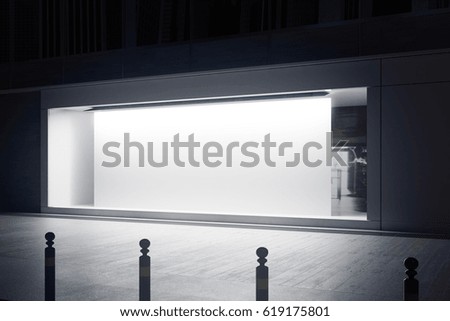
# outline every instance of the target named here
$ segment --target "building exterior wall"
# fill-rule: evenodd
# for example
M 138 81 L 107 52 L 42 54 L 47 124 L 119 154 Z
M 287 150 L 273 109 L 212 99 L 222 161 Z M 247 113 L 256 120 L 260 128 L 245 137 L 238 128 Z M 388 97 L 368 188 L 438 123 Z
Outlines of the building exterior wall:
M 27 92 L 29 93 L 5 94 L 0 95 L 0 208 L 0 213 L 5 212 L 39 212 L 41 196 L 40 191 L 41 183 L 40 179 L 41 163 L 41 148 L 40 139 L 41 127 L 39 106 L 40 106 L 40 92 Z
M 450 136 L 445 131 L 449 120 L 450 58 L 450 38 L 444 36 L 450 29 L 449 9 L 430 9 L 427 1 L 412 1 L 412 12 L 391 16 L 372 17 L 372 1 L 361 1 L 359 19 L 342 20 L 335 10 L 324 10 L 324 0 L 319 11 L 318 24 L 285 28 L 277 27 L 252 33 L 248 26 L 240 35 L 185 40 L 187 31 L 177 36 L 175 41 L 143 46 L 133 46 L 136 38 L 128 37 L 124 48 L 87 54 L 68 55 L 42 59 L 42 55 L 33 53 L 34 58 L 19 62 L 11 58 L 11 52 L 2 52 L 10 63 L 0 64 L 0 175 L 1 211 L 39 212 L 46 195 L 45 178 L 45 169 L 46 137 L 41 128 L 46 128 L 46 109 L 64 106 L 207 97 L 215 96 L 356 87 L 368 87 L 368 126 L 369 162 L 373 169 L 369 170 L 369 214 L 370 228 L 377 229 L 429 233 L 450 233 L 450 206 L 446 200 L 450 187 L 446 177 L 450 177 L 449 168 L 446 164 Z M 317 226 L 324 223 L 305 221 L 307 225 Z M 241 28 L 250 22 L 241 22 Z
M 450 89 L 450 54 L 439 54 L 387 59 L 383 61 L 383 71 L 381 96 L 382 170 L 382 229 L 417 231 L 433 233 L 450 231 L 450 207 L 447 199 L 450 186 L 448 179 L 450 171 L 446 163 L 450 153 L 449 149 L 450 137 L 447 130 L 450 119 L 450 99 L 448 93 Z
M 440 52 L 407 56 L 391 56 L 318 63 L 311 63 L 180 74 L 144 78 L 134 80 L 93 83 L 42 89 L 42 109 L 68 106 L 193 98 L 334 88 L 343 88 L 365 86 L 369 88 L 368 109 L 368 125 L 369 163 L 379 169 L 369 171 L 369 221 L 375 222 L 369 228 L 415 232 L 448 233 L 449 221 L 445 199 L 448 185 L 443 178 L 448 176 L 448 168 L 439 165 L 448 153 L 444 147 L 448 145 L 448 136 L 444 132 L 449 113 L 447 107 L 449 99 L 445 96 L 448 85 L 448 53 Z M 16 199 L 9 208 L 22 212 L 30 207 Z M 14 187 L 17 183 L 10 177 L 5 180 Z M 313 221 L 305 221 L 305 225 L 321 225 Z M 436 97 L 438 101 L 429 106 L 428 101 Z M 35 194 L 42 191 L 45 196 L 45 183 Z M 41 204 L 34 200 L 32 209 Z M 435 156 L 433 150 L 439 150 L 439 157 Z M 14 150 L 15 156 L 20 157 L 21 153 Z M 36 114 L 37 103 L 33 107 Z M 413 183 L 417 177 L 419 184 Z M 36 190 L 36 185 L 31 189 Z
M 450 8 L 444 8 L 437 10 L 428 10 L 395 15 L 373 17 L 369 16 L 356 19 L 332 21 L 309 25 L 305 25 L 206 38 L 197 38 L 137 46 L 129 45 L 117 48 L 107 46 L 95 52 L 82 52 L 50 57 L 34 54 L 32 59 L 0 62 L 0 90 L 49 85 L 57 85 L 91 81 L 122 79 L 176 73 L 223 69 L 286 63 L 293 63 L 357 57 L 365 57 L 371 55 L 443 49 L 450 47 L 450 37 L 441 36 L 450 33 Z M 361 11 L 367 5 L 362 3 Z

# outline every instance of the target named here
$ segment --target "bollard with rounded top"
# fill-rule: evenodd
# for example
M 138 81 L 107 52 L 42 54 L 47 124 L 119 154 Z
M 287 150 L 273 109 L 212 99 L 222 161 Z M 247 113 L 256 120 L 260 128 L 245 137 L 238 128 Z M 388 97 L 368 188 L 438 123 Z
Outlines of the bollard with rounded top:
M 419 281 L 415 277 L 417 274 L 416 270 L 419 264 L 418 259 L 411 257 L 409 257 L 404 260 L 404 265 L 407 269 L 405 272 L 407 276 L 404 280 L 404 301 L 415 301 L 419 300 Z
M 269 286 L 268 277 L 268 267 L 264 265 L 267 261 L 268 250 L 264 246 L 257 249 L 256 253 L 258 257 L 258 263 L 260 264 L 256 269 L 256 301 L 268 301 Z
M 147 239 L 142 239 L 139 243 L 141 249 L 140 251 L 142 254 L 139 259 L 139 301 L 151 301 L 151 267 L 150 269 L 151 258 L 147 255 L 149 252 L 150 241 Z
M 55 237 L 55 233 L 49 232 L 44 235 L 45 237 L 47 246 L 45 249 L 45 301 L 55 301 L 55 248 L 53 248 L 54 241 Z

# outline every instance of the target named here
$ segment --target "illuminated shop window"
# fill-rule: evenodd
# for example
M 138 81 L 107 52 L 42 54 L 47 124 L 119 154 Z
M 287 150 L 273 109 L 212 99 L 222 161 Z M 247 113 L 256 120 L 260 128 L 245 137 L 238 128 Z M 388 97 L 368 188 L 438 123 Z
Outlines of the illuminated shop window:
M 365 89 L 327 91 L 323 96 L 234 100 L 160 105 L 97 107 L 81 107 L 50 109 L 48 115 L 48 207 L 73 208 L 88 208 L 168 213 L 187 213 L 317 218 L 366 219 L 367 162 Z

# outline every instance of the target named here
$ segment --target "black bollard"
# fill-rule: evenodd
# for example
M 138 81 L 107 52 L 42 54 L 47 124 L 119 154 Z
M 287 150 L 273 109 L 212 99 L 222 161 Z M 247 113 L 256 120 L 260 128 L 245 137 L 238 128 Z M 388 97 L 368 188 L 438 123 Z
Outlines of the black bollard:
M 45 236 L 47 246 L 45 249 L 45 301 L 55 301 L 55 248 L 53 248 L 53 244 L 54 244 L 53 240 L 55 239 L 55 234 L 51 232 L 47 232 Z
M 151 301 L 151 267 L 150 269 L 151 258 L 146 254 L 150 252 L 148 249 L 150 245 L 150 241 L 147 239 L 142 239 L 139 244 L 140 244 L 141 250 L 140 250 L 142 254 L 139 259 L 139 301 Z
M 404 260 L 404 265 L 407 269 L 405 272 L 407 276 L 404 280 L 404 301 L 419 301 L 419 281 L 414 278 L 417 274 L 416 270 L 419 264 L 418 259 L 411 257 L 409 257 Z
M 256 269 L 256 301 L 268 301 L 269 286 L 268 273 L 268 267 L 264 265 L 267 261 L 268 250 L 264 246 L 257 249 L 256 253 L 258 257 L 258 261 L 260 265 Z

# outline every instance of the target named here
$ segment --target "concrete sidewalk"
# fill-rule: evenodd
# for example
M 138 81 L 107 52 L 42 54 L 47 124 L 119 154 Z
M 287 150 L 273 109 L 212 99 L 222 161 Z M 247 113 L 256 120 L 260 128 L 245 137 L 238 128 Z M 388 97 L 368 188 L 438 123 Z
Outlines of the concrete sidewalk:
M 44 233 L 51 231 L 55 233 L 56 263 L 56 300 L 138 300 L 138 275 L 139 239 L 146 238 L 151 240 L 150 253 L 152 260 L 152 300 L 255 300 L 255 284 L 256 250 L 260 245 L 269 248 L 268 260 L 270 285 L 269 300 L 402 300 L 402 282 L 404 275 L 403 259 L 409 255 L 419 259 L 418 278 L 420 282 L 420 300 L 450 300 L 450 240 L 388 236 L 240 228 L 82 219 L 56 218 L 0 214 L 0 298 L 8 300 L 44 300 Z

